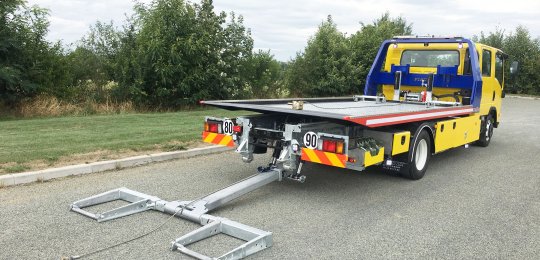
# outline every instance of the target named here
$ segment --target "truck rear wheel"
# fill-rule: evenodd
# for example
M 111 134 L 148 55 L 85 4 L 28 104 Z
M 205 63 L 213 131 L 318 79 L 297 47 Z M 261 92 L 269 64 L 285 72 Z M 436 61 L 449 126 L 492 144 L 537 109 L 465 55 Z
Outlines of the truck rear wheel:
M 487 147 L 489 145 L 493 135 L 494 123 L 494 119 L 492 115 L 493 114 L 488 114 L 488 115 L 485 120 L 482 127 L 483 130 L 481 131 L 479 139 L 476 144 L 479 146 L 483 147 Z
M 422 178 L 425 175 L 431 155 L 431 139 L 429 135 L 425 130 L 421 130 L 419 134 L 413 139 L 412 146 L 408 154 L 408 162 L 409 166 L 406 171 L 402 173 L 402 176 L 413 180 L 417 180 Z

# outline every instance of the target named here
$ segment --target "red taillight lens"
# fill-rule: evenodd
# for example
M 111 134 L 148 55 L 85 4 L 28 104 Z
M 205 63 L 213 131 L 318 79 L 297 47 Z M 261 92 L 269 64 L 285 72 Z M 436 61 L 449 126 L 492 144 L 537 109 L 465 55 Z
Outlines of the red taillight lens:
M 334 141 L 327 140 L 323 140 L 323 151 L 335 153 L 336 149 L 336 142 Z
M 237 133 L 241 133 L 242 131 L 242 127 L 238 125 L 237 126 L 233 126 L 233 131 Z
M 209 125 L 208 129 L 210 129 L 207 131 L 211 132 L 218 133 L 218 124 L 216 124 L 208 123 L 208 127 Z
M 343 141 L 331 140 L 323 140 L 322 150 L 326 152 L 328 152 L 342 154 L 344 153 L 344 143 Z

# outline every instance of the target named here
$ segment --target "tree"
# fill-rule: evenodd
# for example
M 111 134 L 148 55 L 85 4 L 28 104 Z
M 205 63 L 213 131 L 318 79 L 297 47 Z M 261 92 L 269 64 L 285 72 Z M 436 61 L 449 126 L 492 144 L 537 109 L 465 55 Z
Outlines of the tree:
M 336 96 L 353 93 L 353 77 L 355 69 L 351 62 L 351 51 L 349 47 L 349 42 L 345 35 L 337 30 L 337 26 L 333 21 L 331 16 L 328 16 L 327 20 L 321 24 L 315 34 L 308 42 L 308 44 L 303 53 L 298 53 L 296 58 L 291 62 L 289 70 L 287 74 L 287 83 L 291 92 L 295 96 Z
M 264 51 L 260 50 L 253 54 L 249 60 L 245 70 L 243 74 L 245 75 L 252 91 L 251 96 L 258 98 L 268 98 L 273 97 L 275 98 L 280 97 L 282 92 L 284 91 L 283 86 L 283 70 L 280 64 L 269 51 Z
M 406 20 L 403 17 L 391 18 L 389 13 L 386 13 L 371 24 L 367 24 L 361 23 L 361 29 L 352 35 L 350 38 L 352 54 L 352 64 L 357 67 L 357 72 L 355 75 L 355 80 L 354 89 L 359 92 L 363 93 L 363 91 L 367 76 L 380 46 L 383 41 L 398 35 L 412 35 L 412 24 L 408 24 Z
M 9 105 L 13 105 L 25 98 L 42 93 L 50 93 L 57 94 L 61 93 L 60 88 L 67 84 L 67 76 L 63 71 L 66 67 L 63 57 L 63 50 L 60 44 L 51 44 L 44 39 L 48 29 L 49 23 L 47 19 L 48 11 L 36 6 L 28 7 L 22 0 L 4 0 L 0 6 L 0 100 Z
M 509 57 L 506 67 L 507 69 L 512 61 L 517 61 L 519 64 L 519 72 L 515 75 L 509 75 L 507 70 L 505 83 L 506 91 L 513 93 L 536 94 L 540 94 L 540 76 L 537 72 L 540 65 L 540 39 L 536 39 L 532 38 L 527 28 L 518 25 L 514 31 L 507 34 L 503 31 L 499 29 L 486 35 L 482 32 L 480 37 L 476 37 L 479 42 L 498 48 L 504 51 Z
M 367 75 L 381 43 L 383 41 L 396 35 L 412 34 L 412 25 L 408 24 L 402 17 L 393 18 L 387 13 L 369 25 L 361 23 L 361 29 L 349 37 L 338 31 L 336 25 L 332 20 L 331 16 L 323 23 L 319 27 L 317 32 L 309 41 L 303 53 L 297 53 L 296 57 L 291 63 L 287 73 L 287 85 L 294 96 L 332 96 L 362 93 Z
M 540 94 L 540 76 L 538 73 L 538 69 L 540 66 L 540 41 L 538 38 L 534 39 L 530 36 L 528 29 L 522 26 L 518 26 L 513 33 L 510 33 L 504 41 L 504 49 L 510 57 L 509 62 L 518 61 L 520 65 L 519 71 L 515 77 L 510 79 L 509 84 L 510 86 L 509 91 L 517 93 L 536 94 Z
M 120 43 L 115 58 L 114 78 L 120 86 L 114 90 L 112 94 L 118 100 L 122 100 L 134 99 L 138 97 L 144 96 L 142 91 L 136 83 L 139 77 L 141 71 L 138 60 L 139 57 L 138 52 L 138 44 L 137 40 L 138 34 L 136 19 L 132 18 L 124 28 L 120 38 Z
M 226 13 L 215 14 L 211 0 L 204 0 L 199 4 L 194 4 L 180 0 L 155 0 L 147 6 L 140 4 L 136 6 L 136 14 L 129 28 L 121 39 L 117 63 L 119 67 L 116 70 L 121 90 L 131 94 L 137 103 L 148 106 L 174 108 L 195 103 L 199 100 L 210 98 L 223 99 L 231 97 L 245 97 L 245 87 L 249 85 L 242 73 L 251 55 L 253 44 L 249 31 L 243 26 L 243 17 L 232 14 L 228 22 Z
M 495 32 L 491 32 L 487 35 L 483 32 L 481 32 L 480 37 L 475 36 L 473 37 L 473 41 L 481 42 L 481 43 L 500 49 L 504 49 L 505 32 L 503 29 L 497 28 L 496 27 Z
M 227 24 L 223 32 L 224 42 L 224 47 L 221 52 L 220 69 L 222 73 L 223 86 L 229 96 L 229 97 L 237 99 L 250 97 L 250 92 L 247 72 L 253 49 L 253 40 L 250 31 L 246 29 L 243 23 L 243 17 L 241 16 L 236 17 L 235 13 L 230 13 L 230 20 Z

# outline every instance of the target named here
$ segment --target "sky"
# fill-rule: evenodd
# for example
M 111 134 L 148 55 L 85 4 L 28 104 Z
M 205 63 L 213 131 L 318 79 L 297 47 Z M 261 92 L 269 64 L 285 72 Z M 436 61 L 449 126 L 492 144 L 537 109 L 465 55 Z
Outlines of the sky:
M 262 1 L 248 0 L 213 0 L 216 11 L 234 12 L 243 16 L 245 26 L 251 29 L 255 49 L 270 50 L 277 60 L 287 61 L 295 57 L 296 53 L 304 49 L 310 36 L 314 34 L 321 22 L 331 14 L 339 30 L 350 35 L 361 28 L 361 23 L 371 23 L 387 11 L 393 17 L 401 16 L 413 25 L 413 32 L 418 35 L 448 36 L 452 35 L 469 37 L 500 28 L 510 33 L 519 25 L 527 26 L 533 37 L 540 37 L 540 0 L 407 0 L 266 0 Z M 89 26 L 98 21 L 108 22 L 112 20 L 119 25 L 124 23 L 127 15 L 132 15 L 133 0 L 28 0 L 28 4 L 48 8 L 50 12 L 50 31 L 47 37 L 51 42 L 60 40 L 67 45 L 75 42 L 83 37 L 88 31 Z M 146 3 L 152 0 L 141 0 Z

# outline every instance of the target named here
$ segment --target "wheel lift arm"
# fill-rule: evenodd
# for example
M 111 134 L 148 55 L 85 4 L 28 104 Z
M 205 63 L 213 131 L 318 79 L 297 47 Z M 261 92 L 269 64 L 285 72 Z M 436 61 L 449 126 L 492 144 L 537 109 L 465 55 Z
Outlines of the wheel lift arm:
M 204 226 L 172 241 L 172 249 L 199 259 L 240 259 L 272 246 L 272 233 L 255 228 L 224 218 L 212 216 L 206 213 L 219 207 L 232 200 L 272 182 L 282 179 L 283 175 L 282 170 L 275 168 L 270 168 L 262 172 L 196 200 L 190 201 L 166 201 L 159 198 L 124 188 L 120 188 L 74 202 L 71 206 L 71 210 L 101 222 L 118 218 L 149 210 L 155 210 L 170 214 L 174 216 L 196 222 Z M 246 241 L 246 243 L 217 258 L 212 258 L 186 248 L 188 245 L 221 233 Z M 123 200 L 131 203 L 130 204 L 99 214 L 95 214 L 82 209 L 84 208 L 116 200 Z

